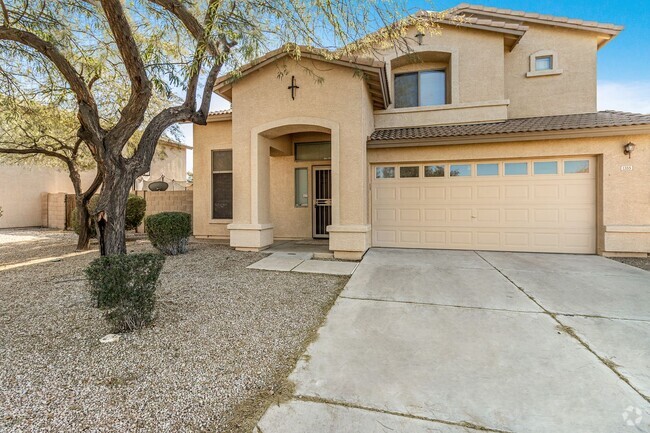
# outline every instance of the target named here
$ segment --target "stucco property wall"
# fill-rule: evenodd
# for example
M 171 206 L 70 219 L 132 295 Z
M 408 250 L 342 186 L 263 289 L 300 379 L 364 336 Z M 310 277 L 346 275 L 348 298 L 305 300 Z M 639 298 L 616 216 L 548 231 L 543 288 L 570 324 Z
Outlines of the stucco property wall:
M 18 165 L 0 164 L 0 205 L 3 209 L 3 215 L 0 219 L 0 228 L 42 226 L 42 217 L 41 213 L 43 206 L 41 199 L 43 193 L 74 193 L 73 187 L 67 172 L 48 167 L 25 165 Z M 82 186 L 90 185 L 94 177 L 94 173 L 86 172 L 82 174 Z
M 598 205 L 597 213 L 599 253 L 650 252 L 650 135 L 570 139 L 504 143 L 489 143 L 470 145 L 440 146 L 381 149 L 368 149 L 368 163 L 451 161 L 484 159 L 525 158 L 568 156 L 596 156 L 600 159 L 599 176 L 597 183 Z M 632 140 L 637 146 L 630 160 L 623 152 L 623 146 Z M 631 164 L 632 170 L 627 169 Z

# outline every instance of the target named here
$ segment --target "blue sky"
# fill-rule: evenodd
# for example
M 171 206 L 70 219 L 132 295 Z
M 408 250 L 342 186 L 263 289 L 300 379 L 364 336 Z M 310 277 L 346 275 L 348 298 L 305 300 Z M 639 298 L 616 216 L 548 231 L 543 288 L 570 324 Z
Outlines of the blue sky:
M 617 0 L 479 0 L 468 2 L 489 6 L 583 19 L 626 26 L 623 32 L 598 52 L 598 110 L 611 109 L 636 112 L 650 113 L 650 0 L 623 1 Z M 415 9 L 427 9 L 442 10 L 458 5 L 462 1 L 439 0 L 435 1 L 412 1 L 408 4 Z M 211 109 L 220 109 L 229 107 L 226 101 L 214 96 Z M 181 128 L 185 136 L 185 143 L 192 145 L 191 127 L 188 125 Z M 188 170 L 192 169 L 191 150 L 188 154 Z

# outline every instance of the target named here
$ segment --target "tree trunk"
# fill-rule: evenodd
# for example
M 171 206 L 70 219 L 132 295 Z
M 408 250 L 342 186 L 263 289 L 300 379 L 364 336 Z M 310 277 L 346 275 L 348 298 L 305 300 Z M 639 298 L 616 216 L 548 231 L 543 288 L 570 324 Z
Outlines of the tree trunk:
M 78 237 L 77 250 L 88 250 L 91 237 L 91 215 L 88 208 L 88 203 L 84 201 L 84 197 L 76 194 L 75 198 L 77 215 L 77 219 L 79 226 L 79 232 Z
M 134 180 L 133 174 L 126 168 L 115 165 L 111 167 L 107 165 L 106 168 L 103 186 L 96 211 L 97 228 L 101 255 L 126 254 L 125 226 L 126 212 L 126 206 L 132 184 Z

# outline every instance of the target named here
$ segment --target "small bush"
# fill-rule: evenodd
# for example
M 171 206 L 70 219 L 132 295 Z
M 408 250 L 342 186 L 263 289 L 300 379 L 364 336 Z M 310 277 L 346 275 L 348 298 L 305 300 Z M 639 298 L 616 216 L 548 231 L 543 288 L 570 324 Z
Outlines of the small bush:
M 152 253 L 136 253 L 138 254 L 102 256 L 94 260 L 85 271 L 91 288 L 91 294 L 98 308 L 105 310 L 105 316 L 112 325 L 114 332 L 130 331 L 143 327 L 152 322 L 155 303 L 155 293 L 157 282 L 165 260 L 164 255 Z
M 129 195 L 127 202 L 126 211 L 126 217 L 125 226 L 126 230 L 133 230 L 137 228 L 143 221 L 146 209 L 146 200 L 142 197 L 135 195 Z
M 191 216 L 190 214 L 179 212 L 165 212 L 148 216 L 145 220 L 145 229 L 153 246 L 165 254 L 170 255 L 175 255 L 187 252 L 188 241 L 192 233 Z

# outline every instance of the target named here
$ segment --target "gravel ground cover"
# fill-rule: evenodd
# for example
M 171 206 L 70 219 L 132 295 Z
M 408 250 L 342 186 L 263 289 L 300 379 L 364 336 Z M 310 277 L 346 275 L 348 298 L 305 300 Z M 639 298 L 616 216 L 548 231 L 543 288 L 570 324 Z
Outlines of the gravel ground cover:
M 343 277 L 249 270 L 245 267 L 262 258 L 261 254 L 236 252 L 222 245 L 192 242 L 188 254 L 167 259 L 158 291 L 157 318 L 153 327 L 122 336 L 118 343 L 102 344 L 97 340 L 110 331 L 99 310 L 92 307 L 82 270 L 95 257 L 96 253 L 0 272 L 0 432 L 249 432 L 268 405 L 291 393 L 286 379 L 347 280 Z M 148 243 L 140 241 L 129 246 L 130 251 L 148 251 L 152 249 Z
M 615 258 L 613 259 L 622 263 L 649 271 L 650 271 L 650 257 L 645 258 Z
M 50 257 L 54 257 L 75 252 L 76 248 L 77 237 L 73 232 L 34 228 L 32 229 L 0 229 L 0 265 L 4 265 L 18 263 L 40 258 Z

